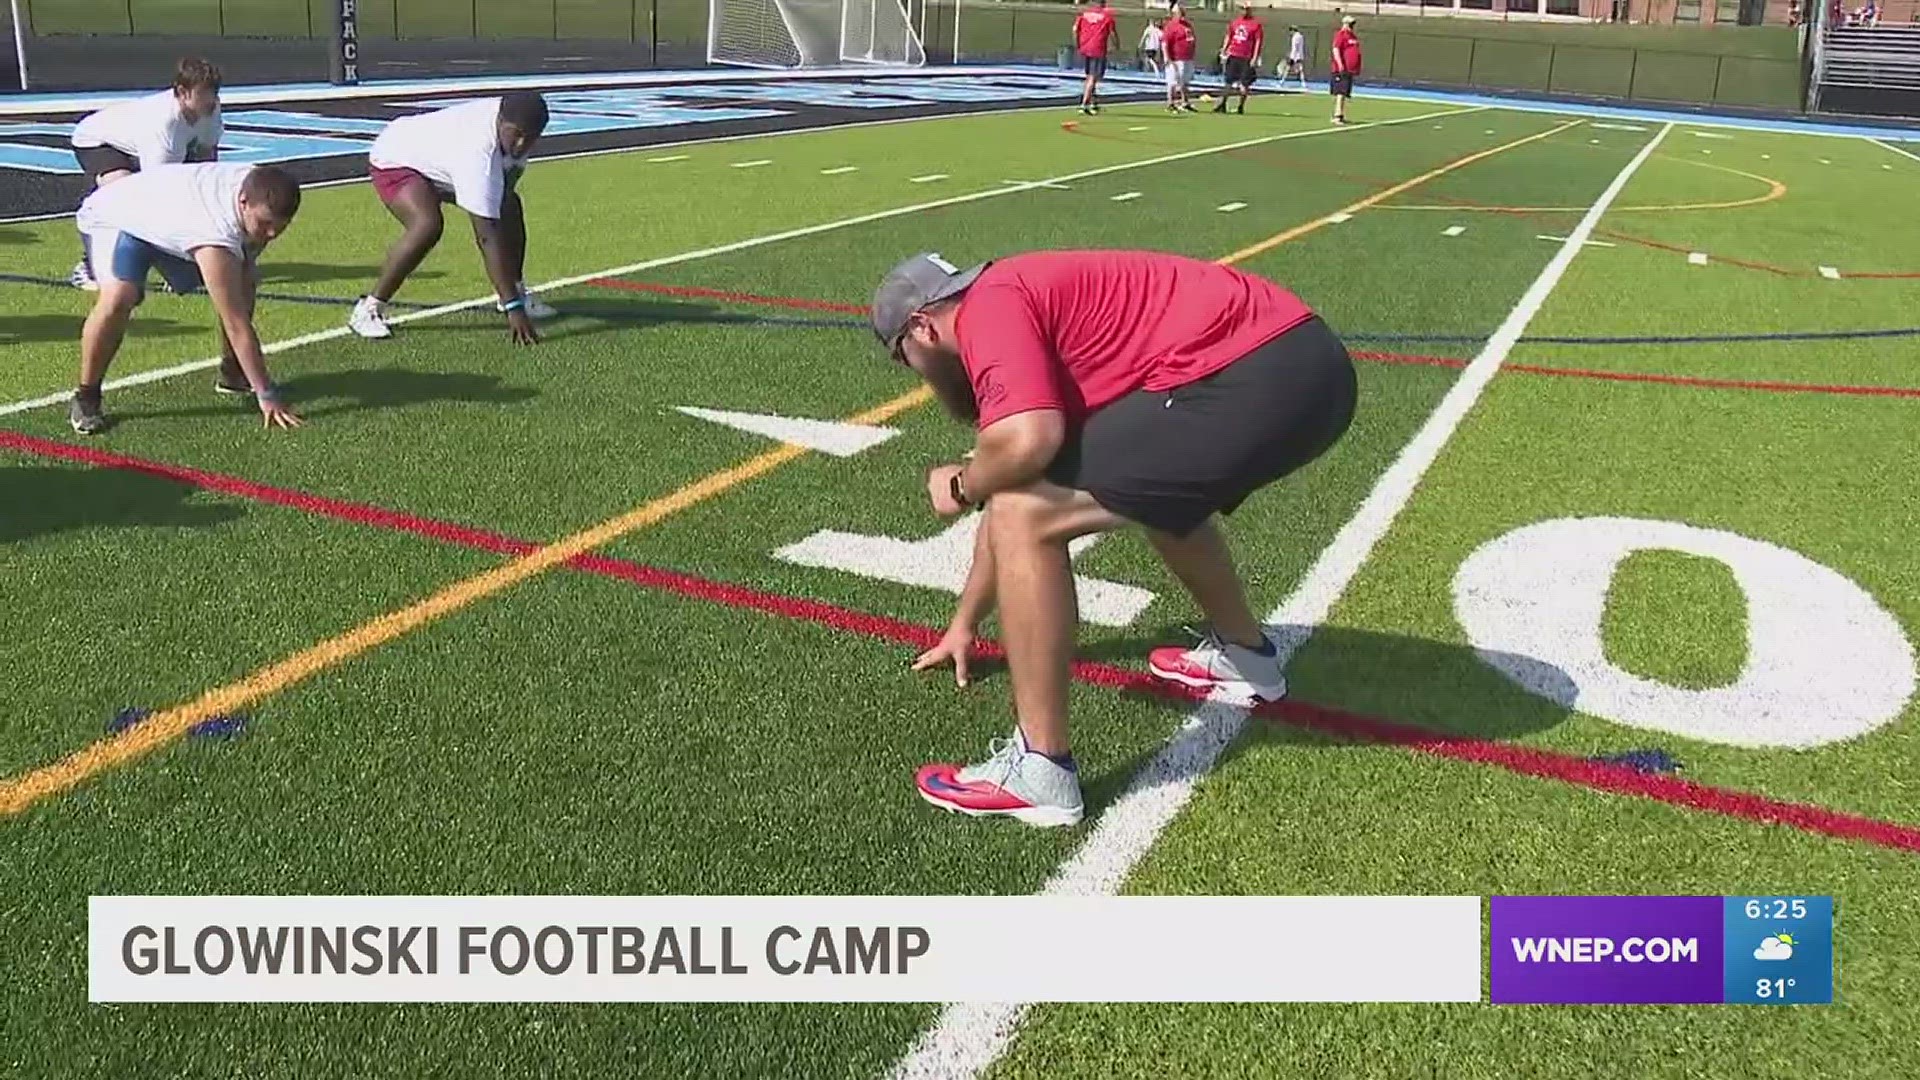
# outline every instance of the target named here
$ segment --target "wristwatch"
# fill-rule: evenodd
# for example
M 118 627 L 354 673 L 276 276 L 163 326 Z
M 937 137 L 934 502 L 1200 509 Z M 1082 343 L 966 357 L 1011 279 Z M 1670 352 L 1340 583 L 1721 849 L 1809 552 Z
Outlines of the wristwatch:
M 954 471 L 950 478 L 950 495 L 957 504 L 963 507 L 969 507 L 973 505 L 965 489 L 963 481 L 964 469 Z

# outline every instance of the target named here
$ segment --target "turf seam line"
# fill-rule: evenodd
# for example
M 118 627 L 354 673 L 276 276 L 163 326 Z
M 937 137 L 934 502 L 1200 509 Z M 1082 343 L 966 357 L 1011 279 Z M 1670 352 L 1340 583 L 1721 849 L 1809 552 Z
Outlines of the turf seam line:
M 1062 183 L 1223 153 L 1269 143 L 1375 129 L 1468 112 L 1485 111 L 1485 106 L 1451 109 L 1336 128 L 1317 128 L 1249 139 L 1109 165 L 1042 180 L 995 187 L 773 233 L 553 280 L 528 288 L 530 293 L 541 293 L 606 278 L 690 262 L 846 228 L 1041 188 L 1050 183 Z M 115 390 L 209 369 L 220 363 L 218 356 L 143 372 L 106 382 L 102 389 Z M 388 320 L 392 326 L 496 304 L 496 296 L 488 295 L 400 315 Z M 353 333 L 345 324 L 263 345 L 263 354 L 276 354 L 306 345 L 335 340 Z M 0 417 L 68 401 L 70 390 L 0 405 Z
M 1414 493 L 1417 486 L 1568 267 L 1607 208 L 1674 126 L 1670 122 L 1648 141 L 1601 192 L 1472 363 L 1465 370 L 1281 604 L 1263 622 L 1273 628 L 1283 670 L 1330 611 Z M 1194 711 L 1094 824 L 1092 831 L 1040 889 L 1046 895 L 1114 894 L 1191 797 L 1197 785 L 1245 725 L 1249 712 L 1212 700 Z M 897 1080 L 975 1077 L 994 1064 L 1009 1047 L 1027 1009 L 1022 1004 L 948 1004 L 890 1073 Z
M 1920 853 L 1920 827 L 1673 777 L 1651 777 L 1631 767 L 1503 741 L 1447 734 L 1418 725 L 1289 699 L 1254 709 L 1257 716 L 1371 743 L 1401 746 L 1426 754 L 1505 769 L 1520 774 L 1827 836 Z M 541 545 L 486 529 L 253 481 L 239 477 L 0 430 L 0 448 L 38 457 L 141 474 L 245 500 L 489 552 L 518 555 L 537 551 Z M 653 591 L 802 622 L 922 649 L 937 643 L 942 631 L 901 619 L 589 552 L 561 565 Z M 1198 701 L 1196 692 L 1117 664 L 1076 659 L 1072 675 L 1083 684 L 1168 701 Z M 1004 650 L 993 640 L 981 639 L 975 645 L 982 658 L 1004 658 Z

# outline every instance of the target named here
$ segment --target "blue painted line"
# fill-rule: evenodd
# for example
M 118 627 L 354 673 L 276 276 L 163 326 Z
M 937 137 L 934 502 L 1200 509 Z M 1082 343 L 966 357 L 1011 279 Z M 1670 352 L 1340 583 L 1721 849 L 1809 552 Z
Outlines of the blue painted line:
M 1583 336 L 1525 336 L 1519 343 L 1579 346 L 1707 344 L 1857 340 L 1920 337 L 1920 327 L 1827 331 L 1794 331 L 1743 334 L 1699 335 Z M 664 311 L 677 308 L 669 301 L 661 301 L 651 310 L 569 306 L 563 314 L 604 320 L 643 322 L 682 321 L 720 324 L 780 326 L 811 329 L 865 329 L 864 320 L 761 315 L 723 312 L 693 315 L 691 305 L 671 319 L 661 316 Z M 1408 343 L 1481 345 L 1487 335 L 1458 335 L 1393 332 L 1344 332 L 1341 338 L 1352 343 Z M 318 306 L 351 307 L 358 298 L 264 292 L 258 294 L 261 299 Z M 73 287 L 64 280 L 0 272 L 0 282 L 69 290 Z M 404 310 L 423 310 L 437 305 L 395 299 L 388 306 Z
M 771 326 L 807 329 L 867 330 L 864 320 L 758 315 L 733 312 L 703 311 L 693 304 L 656 301 L 651 308 L 582 306 L 568 304 L 563 316 L 643 324 L 669 322 L 690 322 L 728 325 Z M 357 298 L 259 292 L 260 299 L 329 307 L 350 307 L 357 302 Z M 74 291 L 68 281 L 0 272 L 0 282 Z M 437 305 L 393 299 L 388 306 L 408 310 L 423 310 Z
M 357 302 L 357 298 L 288 294 L 262 291 L 257 294 L 259 298 L 281 302 L 326 306 L 351 306 Z M 68 281 L 42 277 L 9 273 L 0 273 L 0 282 L 40 286 L 72 291 L 73 287 Z M 397 300 L 389 301 L 389 306 L 408 310 L 423 310 L 438 305 Z
M 213 717 L 192 727 L 189 733 L 193 737 L 211 739 L 230 739 L 246 732 L 250 721 L 247 714 L 231 714 Z M 107 735 L 115 735 L 132 729 L 147 720 L 152 714 L 152 710 L 139 707 L 125 707 L 118 711 L 106 724 L 105 731 Z
M 1920 327 L 1823 331 L 1792 331 L 1733 334 L 1604 336 L 1525 336 L 1518 340 L 1522 343 L 1580 346 L 1748 343 L 1882 339 L 1920 336 Z M 1430 335 L 1414 333 L 1360 333 L 1343 333 L 1343 339 L 1360 342 L 1408 342 L 1462 344 L 1480 344 L 1486 336 L 1451 335 Z
M 1615 753 L 1590 756 L 1588 760 L 1605 764 L 1621 765 L 1642 773 L 1674 773 L 1684 769 L 1684 765 L 1664 750 L 1654 748 L 1631 750 Z

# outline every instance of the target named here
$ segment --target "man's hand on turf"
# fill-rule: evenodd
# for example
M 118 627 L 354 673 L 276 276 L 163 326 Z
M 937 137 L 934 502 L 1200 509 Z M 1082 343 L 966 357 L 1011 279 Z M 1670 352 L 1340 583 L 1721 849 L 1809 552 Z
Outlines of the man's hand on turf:
M 953 663 L 956 686 L 965 687 L 970 683 L 970 660 L 974 636 L 972 630 L 959 626 L 954 626 L 949 629 L 935 646 L 920 654 L 912 664 L 912 670 L 917 672 L 928 670 L 948 662 Z
M 539 337 L 531 320 L 523 309 L 516 309 L 507 313 L 507 319 L 511 338 L 516 344 L 529 345 L 538 343 Z
M 953 477 L 962 472 L 964 466 L 959 464 L 937 466 L 928 473 L 928 492 L 934 511 L 943 518 L 954 517 L 964 512 L 969 508 L 955 499 L 953 493 Z
M 284 429 L 288 429 L 300 426 L 304 421 L 283 402 L 277 399 L 262 396 L 257 398 L 259 408 L 263 418 L 263 427 L 270 429 L 277 427 Z

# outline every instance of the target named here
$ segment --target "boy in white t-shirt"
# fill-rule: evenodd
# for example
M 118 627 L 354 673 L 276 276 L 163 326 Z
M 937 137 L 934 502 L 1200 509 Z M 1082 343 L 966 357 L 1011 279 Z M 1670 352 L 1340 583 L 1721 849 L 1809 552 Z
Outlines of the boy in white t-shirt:
M 216 161 L 223 130 L 218 97 L 222 79 L 219 69 L 205 60 L 190 57 L 179 60 L 171 89 L 115 103 L 82 119 L 70 135 L 70 146 L 91 187 L 95 189 L 145 169 L 165 164 Z M 69 279 L 74 286 L 90 291 L 95 288 L 84 255 Z
M 279 168 L 233 163 L 159 164 L 99 189 L 84 201 L 75 217 L 99 295 L 82 329 L 80 381 L 70 405 L 70 423 L 76 433 L 94 435 L 110 426 L 102 408 L 102 382 L 134 309 L 142 302 L 149 270 L 157 270 L 173 291 L 184 293 L 205 287 L 217 313 L 222 362 L 216 389 L 224 393 L 254 395 L 266 426 L 295 427 L 302 421 L 283 403 L 271 381 L 252 320 L 258 280 L 256 259 L 262 249 L 285 231 L 300 206 L 299 184 Z
M 1304 70 L 1307 54 L 1304 36 L 1298 26 L 1289 26 L 1289 44 L 1280 74 L 1280 84 L 1283 89 L 1288 76 L 1297 77 L 1301 91 L 1307 90 Z
M 1150 18 L 1141 36 L 1138 47 L 1142 69 L 1159 75 L 1164 33 L 1159 18 Z
M 531 344 L 539 340 L 530 320 L 553 317 L 555 310 L 528 292 L 523 279 L 527 240 L 523 206 L 514 187 L 549 119 L 546 103 L 538 93 L 516 92 L 497 98 L 485 98 L 390 122 L 375 140 L 369 152 L 371 179 L 377 195 L 406 231 L 390 249 L 374 288 L 355 305 L 348 326 L 362 338 L 385 339 L 393 334 L 385 319 L 385 306 L 440 239 L 443 228 L 442 202 L 452 202 L 468 213 L 486 270 L 515 343 Z

